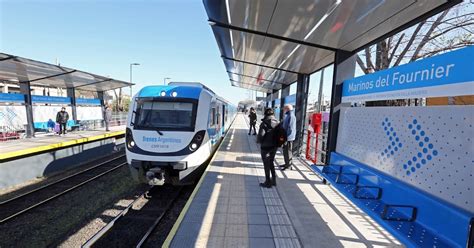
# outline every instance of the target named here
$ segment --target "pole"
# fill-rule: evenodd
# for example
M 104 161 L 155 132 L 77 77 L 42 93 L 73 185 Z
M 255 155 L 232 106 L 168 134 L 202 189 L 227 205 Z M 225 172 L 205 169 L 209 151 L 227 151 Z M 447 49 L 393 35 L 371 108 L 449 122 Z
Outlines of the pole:
M 134 64 L 130 64 L 130 84 L 132 84 L 132 65 Z M 132 97 L 132 85 L 130 85 L 130 100 Z
M 337 140 L 339 120 L 340 116 L 340 110 L 343 105 L 341 101 L 342 97 L 342 91 L 343 81 L 352 77 L 353 79 L 356 65 L 355 57 L 352 57 L 353 53 L 341 50 L 337 50 L 335 54 L 335 59 L 333 73 L 333 77 L 331 99 L 330 114 L 327 140 L 326 155 L 326 164 L 330 164 L 330 154 L 336 151 Z
M 321 71 L 320 86 L 319 85 L 318 100 L 317 113 L 323 112 L 322 111 L 322 101 L 323 95 L 322 90 L 323 92 L 324 74 L 324 67 Z
M 304 131 L 306 119 L 306 114 L 307 102 L 309 86 L 309 74 L 298 74 L 297 79 L 297 87 L 295 108 L 296 126 L 296 138 L 294 143 L 293 152 L 299 155 L 302 148 Z

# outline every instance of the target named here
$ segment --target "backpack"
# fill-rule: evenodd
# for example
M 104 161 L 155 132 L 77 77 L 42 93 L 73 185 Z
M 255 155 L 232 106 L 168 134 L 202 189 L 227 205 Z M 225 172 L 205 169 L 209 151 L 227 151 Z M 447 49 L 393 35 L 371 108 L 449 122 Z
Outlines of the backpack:
M 285 144 L 287 140 L 287 135 L 286 131 L 283 127 L 282 123 L 280 122 L 276 127 L 272 128 L 268 126 L 265 122 L 262 122 L 266 128 L 265 129 L 266 133 L 265 134 L 265 138 L 267 135 L 271 135 L 272 142 L 275 146 L 276 147 L 280 147 L 284 145 L 282 144 Z
M 273 130 L 273 139 L 276 146 L 279 147 L 283 146 L 287 141 L 287 135 L 286 131 L 283 127 L 282 123 L 280 122 Z

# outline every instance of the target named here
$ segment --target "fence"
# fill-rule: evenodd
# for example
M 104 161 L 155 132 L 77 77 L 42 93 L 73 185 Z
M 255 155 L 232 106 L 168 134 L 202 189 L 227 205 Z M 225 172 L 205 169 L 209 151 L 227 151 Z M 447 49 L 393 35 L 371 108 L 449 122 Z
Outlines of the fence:
M 321 127 L 318 133 L 314 132 L 312 128 L 309 127 L 309 121 L 313 113 L 309 111 L 306 115 L 306 119 L 303 134 L 303 145 L 299 152 L 300 152 L 300 156 L 305 157 L 311 161 L 316 164 L 321 165 L 326 163 L 327 140 L 328 134 L 328 120 L 321 120 Z M 309 132 L 310 136 L 308 137 Z
M 16 125 L 9 125 L 8 123 L 0 125 L 0 142 L 19 139 L 26 138 L 26 132 L 25 134 L 26 126 L 24 125 L 20 126 Z M 97 130 L 105 127 L 105 122 L 101 119 L 97 120 L 79 120 L 79 123 L 70 127 L 74 130 L 83 131 L 88 131 Z M 126 125 L 127 121 L 127 112 L 113 112 L 109 127 Z M 45 129 L 39 129 L 35 131 L 35 135 L 39 136 L 53 133 L 55 130 Z

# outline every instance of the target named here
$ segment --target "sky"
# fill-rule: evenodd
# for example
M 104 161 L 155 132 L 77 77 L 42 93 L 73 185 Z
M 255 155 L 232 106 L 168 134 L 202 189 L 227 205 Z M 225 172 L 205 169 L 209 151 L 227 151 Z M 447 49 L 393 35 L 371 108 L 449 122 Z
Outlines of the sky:
M 141 63 L 133 68 L 133 81 L 136 85 L 132 92 L 136 92 L 146 85 L 163 84 L 164 78 L 172 78 L 167 81 L 201 82 L 221 96 L 235 104 L 249 97 L 249 91 L 231 86 L 212 31 L 207 21 L 207 16 L 201 0 L 0 0 L 0 52 L 52 63 L 59 61 L 61 65 L 129 82 L 130 75 L 129 68 L 130 63 Z M 331 89 L 332 67 L 325 73 L 323 95 L 326 100 L 330 99 Z M 319 72 L 310 76 L 310 101 L 313 101 L 319 87 Z M 355 76 L 363 74 L 357 66 Z M 296 92 L 296 86 L 292 85 L 290 93 Z
M 0 52 L 19 56 L 50 63 L 55 63 L 57 58 L 61 65 L 129 82 L 129 63 L 141 63 L 133 68 L 133 82 L 137 84 L 132 91 L 136 92 L 145 85 L 163 84 L 164 78 L 169 77 L 171 81 L 201 82 L 217 93 L 235 104 L 249 96 L 248 91 L 231 86 L 213 34 L 207 20 L 206 13 L 201 0 L 146 0 L 139 1 L 111 0 L 103 1 L 83 0 L 79 1 L 41 0 L 32 1 L 14 0 L 0 0 Z

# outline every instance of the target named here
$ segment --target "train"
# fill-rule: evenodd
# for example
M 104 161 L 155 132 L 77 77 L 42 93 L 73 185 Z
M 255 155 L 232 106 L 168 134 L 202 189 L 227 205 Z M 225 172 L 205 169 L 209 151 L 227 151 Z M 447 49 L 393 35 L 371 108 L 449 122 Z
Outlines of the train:
M 204 165 L 210 158 L 229 129 L 237 113 L 236 107 L 229 102 L 215 94 L 212 90 L 200 83 L 172 82 L 167 85 L 159 86 L 147 86 L 141 89 L 132 99 L 128 115 L 125 140 L 127 162 L 132 176 L 138 182 L 153 185 L 169 184 L 174 185 L 184 185 L 193 183 Z

